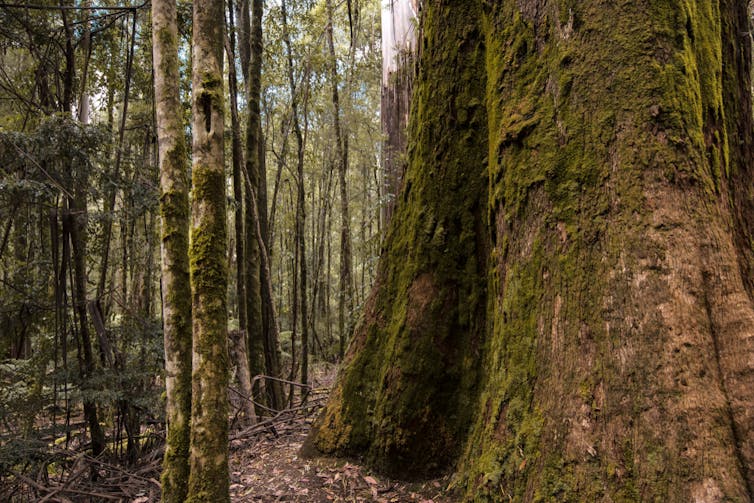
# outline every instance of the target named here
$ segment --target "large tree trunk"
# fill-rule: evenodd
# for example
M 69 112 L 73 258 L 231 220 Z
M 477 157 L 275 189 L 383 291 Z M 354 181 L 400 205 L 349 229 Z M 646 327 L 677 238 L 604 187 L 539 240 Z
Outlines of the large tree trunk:
M 223 148 L 224 119 L 223 72 L 224 3 L 220 0 L 195 0 L 193 4 L 192 79 L 193 122 L 192 219 L 189 255 L 192 297 L 193 338 L 190 467 L 188 502 L 229 502 L 228 445 L 228 399 L 229 369 L 227 341 L 227 271 L 226 248 L 227 244 L 224 161 Z
M 166 502 L 181 502 L 185 500 L 188 485 L 191 400 L 191 352 L 192 348 L 191 299 L 188 252 L 189 240 L 189 200 L 188 159 L 184 137 L 179 90 L 178 40 L 176 4 L 174 0 L 155 0 L 152 5 L 153 51 L 155 74 L 155 101 L 159 151 L 160 175 L 161 250 L 162 306 L 166 377 L 166 406 L 167 434 L 162 476 L 162 499 Z
M 426 65 L 414 121 L 416 138 L 411 150 L 411 168 L 406 175 L 406 189 L 391 221 L 377 279 L 377 286 L 368 301 L 362 322 L 355 332 L 343 372 L 325 414 L 322 428 L 315 437 L 316 445 L 326 452 L 356 453 L 366 450 L 368 457 L 379 467 L 392 472 L 433 471 L 450 463 L 460 452 L 462 436 L 470 419 L 478 355 L 485 324 L 486 205 L 485 201 L 486 114 L 483 106 L 484 80 L 478 69 L 484 67 L 484 55 L 479 38 L 480 28 L 464 24 L 479 19 L 479 8 L 473 3 L 456 2 L 457 13 L 449 14 L 446 31 L 434 30 L 424 56 L 433 63 Z M 442 42 L 454 46 L 452 51 L 435 50 L 431 45 Z M 461 110 L 455 110 L 457 104 L 468 104 Z
M 324 452 L 363 453 L 376 465 L 390 472 L 419 473 L 456 464 L 458 486 L 468 500 L 565 501 L 751 501 L 754 482 L 754 313 L 751 288 L 752 172 L 751 58 L 744 2 L 652 2 L 648 0 L 627 3 L 535 1 L 493 3 L 440 0 L 426 3 L 419 78 L 416 89 L 406 181 L 389 230 L 375 290 L 356 334 L 339 383 L 311 441 Z

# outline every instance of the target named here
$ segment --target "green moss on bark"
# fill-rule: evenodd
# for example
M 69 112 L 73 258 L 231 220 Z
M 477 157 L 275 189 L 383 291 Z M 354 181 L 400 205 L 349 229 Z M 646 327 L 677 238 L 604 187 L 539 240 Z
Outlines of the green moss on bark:
M 641 292 L 653 291 L 647 298 L 672 298 L 665 268 L 674 243 L 647 237 L 647 229 L 658 224 L 656 183 L 701 188 L 696 196 L 717 194 L 728 156 L 720 124 L 722 111 L 719 12 L 711 3 L 687 2 L 672 7 L 648 2 L 612 8 L 601 4 L 559 2 L 559 8 L 529 15 L 517 4 L 493 7 L 488 15 L 488 98 L 490 106 L 490 214 L 499 219 L 493 253 L 503 263 L 491 276 L 493 330 L 486 346 L 486 370 L 478 408 L 486 412 L 474 424 L 458 472 L 467 499 L 495 501 L 507 497 L 523 501 L 682 500 L 695 490 L 690 480 L 702 476 L 698 460 L 687 460 L 683 453 L 693 443 L 683 435 L 691 427 L 681 418 L 671 420 L 673 436 L 658 430 L 649 417 L 685 409 L 678 399 L 683 391 L 663 381 L 666 364 L 658 359 L 670 342 L 672 326 L 640 298 Z M 736 499 L 737 482 L 719 474 L 718 489 Z M 616 442 L 632 435 L 636 438 L 630 449 L 620 449 Z M 623 361 L 615 351 L 631 351 L 631 360 Z M 653 288 L 645 290 L 637 286 L 637 276 Z M 712 424 L 723 418 L 710 411 Z
M 191 244 L 189 253 L 192 295 L 193 337 L 192 404 L 190 454 L 190 473 L 187 501 L 193 503 L 205 502 L 221 503 L 229 500 L 228 441 L 228 409 L 229 359 L 227 343 L 227 288 L 228 276 L 226 254 L 227 243 L 226 206 L 223 142 L 224 129 L 222 79 L 224 22 L 223 2 L 215 0 L 195 0 L 193 6 L 193 52 L 192 87 L 193 91 L 192 206 Z
M 191 299 L 188 253 L 189 240 L 188 157 L 184 137 L 178 86 L 178 56 L 176 6 L 174 2 L 157 0 L 152 4 L 153 42 L 155 69 L 155 95 L 160 167 L 160 213 L 161 219 L 162 303 L 165 358 L 166 408 L 167 433 L 161 480 L 163 501 L 173 503 L 183 502 L 186 497 L 189 479 L 189 460 L 191 397 L 191 362 L 192 340 Z
M 750 498 L 751 433 L 744 404 L 752 404 L 750 371 L 732 353 L 754 354 L 749 337 L 726 322 L 724 312 L 741 321 L 754 318 L 737 264 L 751 263 L 733 253 L 730 179 L 733 160 L 751 156 L 731 147 L 726 117 L 728 86 L 741 86 L 725 78 L 724 36 L 727 16 L 742 13 L 742 5 L 688 0 L 622 2 L 524 1 L 512 2 L 432 2 L 427 5 L 406 183 L 390 228 L 376 286 L 335 393 L 313 438 L 321 450 L 343 454 L 361 453 L 385 471 L 417 473 L 438 454 L 423 439 L 448 447 L 447 466 L 459 452 L 455 485 L 469 501 L 686 501 L 701 498 L 740 501 Z M 484 117 L 489 137 L 481 139 L 463 127 L 469 118 Z M 738 122 L 751 131 L 750 107 Z M 739 213 L 739 222 L 751 222 L 749 214 Z M 485 86 L 481 95 L 469 78 Z M 473 171 L 478 159 L 486 166 Z
M 227 424 L 227 387 L 229 383 L 229 360 L 227 346 L 227 309 L 226 292 L 227 286 L 225 196 L 225 180 L 221 165 L 217 166 L 203 165 L 195 160 L 193 171 L 193 221 L 189 256 L 190 260 L 193 307 L 193 365 L 190 484 L 188 501 L 223 501 L 228 497 Z
M 167 411 L 166 415 L 168 424 L 162 477 L 163 500 L 167 502 L 184 501 L 188 484 L 191 401 L 191 358 L 192 344 L 191 295 L 189 279 L 188 248 L 188 188 L 183 184 L 184 188 L 162 193 L 160 201 L 162 220 L 163 260 L 163 305 L 166 363 Z M 162 171 L 185 179 L 187 158 L 179 153 L 169 156 L 167 161 L 162 164 Z M 178 147 L 170 153 L 182 150 Z
M 356 331 L 339 388 L 321 421 L 314 442 L 321 451 L 351 454 L 364 450 L 375 465 L 392 473 L 426 474 L 447 468 L 459 451 L 475 391 L 478 342 L 482 337 L 486 293 L 483 278 L 486 265 L 485 204 L 478 198 L 485 190 L 485 146 L 486 117 L 483 102 L 484 84 L 483 75 L 484 55 L 478 6 L 464 2 L 441 2 L 441 6 L 425 22 L 425 37 L 454 43 L 427 44 L 423 57 L 425 72 L 420 76 L 412 128 L 414 139 L 410 148 L 403 200 L 398 202 L 386 242 L 387 254 L 394 258 L 382 261 L 378 275 L 380 285 Z M 453 20 L 447 31 L 437 27 L 447 19 Z M 462 16 L 449 16 L 449 12 L 462 12 Z M 453 68 L 452 76 L 444 71 Z

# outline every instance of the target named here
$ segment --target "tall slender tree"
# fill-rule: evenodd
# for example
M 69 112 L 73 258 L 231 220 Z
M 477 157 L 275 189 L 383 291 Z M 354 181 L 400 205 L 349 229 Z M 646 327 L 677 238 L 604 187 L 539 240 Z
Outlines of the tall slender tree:
M 256 414 L 253 400 L 252 379 L 247 345 L 248 341 L 246 334 L 248 326 L 247 318 L 246 273 L 246 236 L 244 230 L 244 184 L 243 147 L 241 139 L 241 129 L 238 113 L 238 81 L 236 71 L 236 37 L 233 1 L 228 0 L 228 18 L 227 35 L 225 39 L 226 53 L 230 62 L 228 66 L 229 107 L 231 115 L 232 147 L 232 168 L 233 188 L 235 207 L 234 212 L 236 267 L 236 302 L 238 314 L 239 337 L 231 337 L 231 358 L 237 369 L 236 373 L 240 389 L 245 396 L 243 407 L 247 421 L 256 422 Z
M 193 336 L 190 471 L 187 501 L 217 503 L 229 500 L 228 445 L 228 404 L 229 360 L 227 344 L 227 310 L 226 207 L 223 142 L 224 126 L 223 62 L 224 6 L 223 0 L 195 0 L 193 5 L 192 70 L 192 125 L 193 145 L 190 260 Z
M 340 203 L 340 215 L 341 219 L 340 234 L 340 279 L 338 301 L 339 355 L 342 360 L 344 355 L 347 339 L 350 334 L 354 303 L 353 274 L 349 203 L 347 186 L 348 154 L 348 146 L 347 133 L 341 128 L 341 108 L 339 90 L 339 81 L 337 69 L 337 59 L 334 46 L 333 35 L 333 9 L 332 0 L 326 0 L 327 17 L 328 23 L 326 29 L 328 47 L 330 56 L 329 68 L 333 113 L 333 124 L 335 135 Z M 354 50 L 353 32 L 351 42 L 351 50 Z
M 78 348 L 79 371 L 84 387 L 88 388 L 95 366 L 87 312 L 87 298 L 88 270 L 87 266 L 88 234 L 88 187 L 89 175 L 87 166 L 76 166 L 70 161 L 68 167 L 72 188 L 67 194 L 67 211 L 63 218 L 68 219 L 73 263 L 72 300 L 78 326 L 79 343 Z M 65 35 L 65 64 L 63 74 L 63 99 L 61 103 L 62 111 L 68 115 L 72 112 L 73 98 L 75 94 L 76 62 L 74 25 L 65 8 L 61 8 L 61 17 Z M 92 453 L 97 456 L 105 450 L 105 437 L 99 421 L 96 402 L 90 398 L 86 398 L 83 404 L 84 414 L 90 429 Z M 80 116 L 88 120 L 87 113 Z
M 256 39 L 258 28 L 261 38 L 261 12 L 256 20 L 257 6 L 253 0 L 251 6 L 251 16 L 246 13 L 244 19 L 249 23 L 242 32 L 249 35 L 244 42 L 246 49 L 240 52 L 247 55 L 247 59 L 242 60 L 246 77 L 247 115 L 246 146 L 246 162 L 245 173 L 248 178 L 248 184 L 245 201 L 248 210 L 253 205 L 251 191 L 258 193 L 260 178 L 260 159 L 261 129 L 259 104 L 261 89 L 261 59 L 255 51 L 257 47 Z M 260 248 L 255 236 L 255 222 L 253 218 L 254 212 L 249 210 L 246 215 L 245 230 L 247 238 L 247 247 L 245 260 L 247 299 L 247 335 L 250 364 L 252 374 L 265 374 L 264 347 L 264 329 L 262 304 L 260 258 Z M 247 10 L 250 4 L 247 0 L 246 4 Z
M 247 238 L 247 274 L 249 333 L 250 358 L 256 359 L 252 365 L 274 377 L 280 377 L 280 361 L 274 308 L 271 308 L 272 296 L 263 263 L 270 258 L 261 256 L 270 252 L 267 218 L 267 199 L 265 147 L 261 124 L 260 104 L 262 87 L 263 35 L 264 0 L 244 0 L 239 20 L 241 25 L 239 45 L 246 85 L 247 101 L 246 160 L 245 174 L 247 178 L 246 208 L 255 203 L 255 209 L 247 212 L 245 230 Z M 280 409 L 283 405 L 283 392 L 279 381 L 272 380 L 265 383 L 268 397 L 273 408 Z
M 374 464 L 392 473 L 424 473 L 458 466 L 456 484 L 469 501 L 750 501 L 754 495 L 754 311 L 752 276 L 754 134 L 751 93 L 751 43 L 745 2 L 674 1 L 668 2 L 535 1 L 501 2 L 438 0 L 425 2 L 419 76 L 415 91 L 407 174 L 389 229 L 377 283 L 339 381 L 313 440 L 325 452 L 365 454 Z
M 303 98 L 304 109 L 308 101 L 308 69 L 303 70 L 304 77 L 297 87 L 294 71 L 294 60 L 286 0 L 281 0 L 282 34 L 286 52 L 287 70 L 287 76 L 291 98 L 291 117 L 297 149 L 296 164 L 297 191 L 296 202 L 295 231 L 293 316 L 292 325 L 292 340 L 291 345 L 292 359 L 291 380 L 294 380 L 297 373 L 295 341 L 300 319 L 302 353 L 306 351 L 305 347 L 308 343 L 307 309 L 306 266 L 306 250 L 304 233 L 306 216 L 304 201 L 305 184 L 304 173 L 305 133 L 301 126 L 300 111 L 299 106 Z M 292 386 L 289 399 L 292 400 L 294 388 Z
M 162 476 L 162 499 L 166 502 L 183 502 L 186 496 L 189 476 L 189 445 L 190 439 L 192 347 L 191 296 L 188 253 L 189 239 L 189 199 L 188 158 L 184 135 L 179 88 L 178 38 L 176 0 L 155 0 L 152 4 L 152 24 L 156 121 L 159 153 L 160 179 L 162 309 L 166 375 L 166 408 L 167 434 Z

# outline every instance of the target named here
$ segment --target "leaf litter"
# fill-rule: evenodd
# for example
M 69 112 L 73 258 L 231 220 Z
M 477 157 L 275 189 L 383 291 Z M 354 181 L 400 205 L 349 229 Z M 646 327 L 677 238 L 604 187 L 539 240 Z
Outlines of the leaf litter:
M 274 433 L 268 433 L 250 441 L 234 441 L 231 445 L 230 465 L 231 469 L 231 500 L 235 502 L 350 502 L 402 503 L 406 502 L 429 503 L 449 503 L 455 500 L 444 492 L 450 481 L 449 476 L 422 482 L 405 482 L 385 478 L 354 462 L 330 458 L 302 459 L 298 453 L 309 429 L 311 418 L 300 417 L 283 428 L 278 427 Z

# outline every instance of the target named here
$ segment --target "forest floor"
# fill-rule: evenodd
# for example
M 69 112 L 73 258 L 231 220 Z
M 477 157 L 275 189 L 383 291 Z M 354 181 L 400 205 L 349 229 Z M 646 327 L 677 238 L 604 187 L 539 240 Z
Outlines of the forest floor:
M 231 447 L 231 502 L 391 502 L 448 503 L 454 501 L 443 494 L 449 482 L 448 477 L 421 482 L 410 483 L 388 479 L 375 474 L 355 462 L 328 458 L 302 459 L 299 455 L 299 451 L 308 431 L 309 419 L 301 418 L 298 425 L 294 423 L 287 426 L 286 431 L 278 436 L 268 435 L 254 441 Z
M 451 476 L 417 482 L 408 482 L 389 479 L 374 473 L 354 460 L 327 458 L 303 459 L 299 452 L 312 424 L 324 405 L 335 374 L 335 368 L 318 367 L 313 376 L 313 389 L 306 400 L 250 426 L 241 425 L 236 414 L 231 422 L 230 437 L 230 493 L 232 502 L 306 502 L 450 503 L 456 501 L 445 492 Z M 52 503 L 83 503 L 108 501 L 138 503 L 159 502 L 162 447 L 155 447 L 143 453 L 138 462 L 130 466 L 124 465 L 122 459 L 107 452 L 97 459 L 87 455 L 88 445 L 73 445 L 66 448 L 58 448 L 28 459 L 23 470 L 0 471 L 0 501 L 18 502 L 41 501 Z M 231 401 L 234 411 L 240 410 L 239 395 L 231 392 Z
M 257 427 L 231 432 L 230 470 L 231 474 L 231 502 L 316 502 L 441 503 L 450 503 L 455 500 L 444 494 L 450 480 L 449 476 L 420 482 L 406 482 L 389 479 L 374 473 L 354 460 L 327 458 L 304 459 L 298 453 L 320 409 L 327 397 L 326 391 L 331 386 L 335 376 L 335 368 L 318 367 L 313 376 L 314 391 L 311 400 L 315 407 L 307 409 L 288 420 L 275 422 L 274 429 L 261 430 Z

